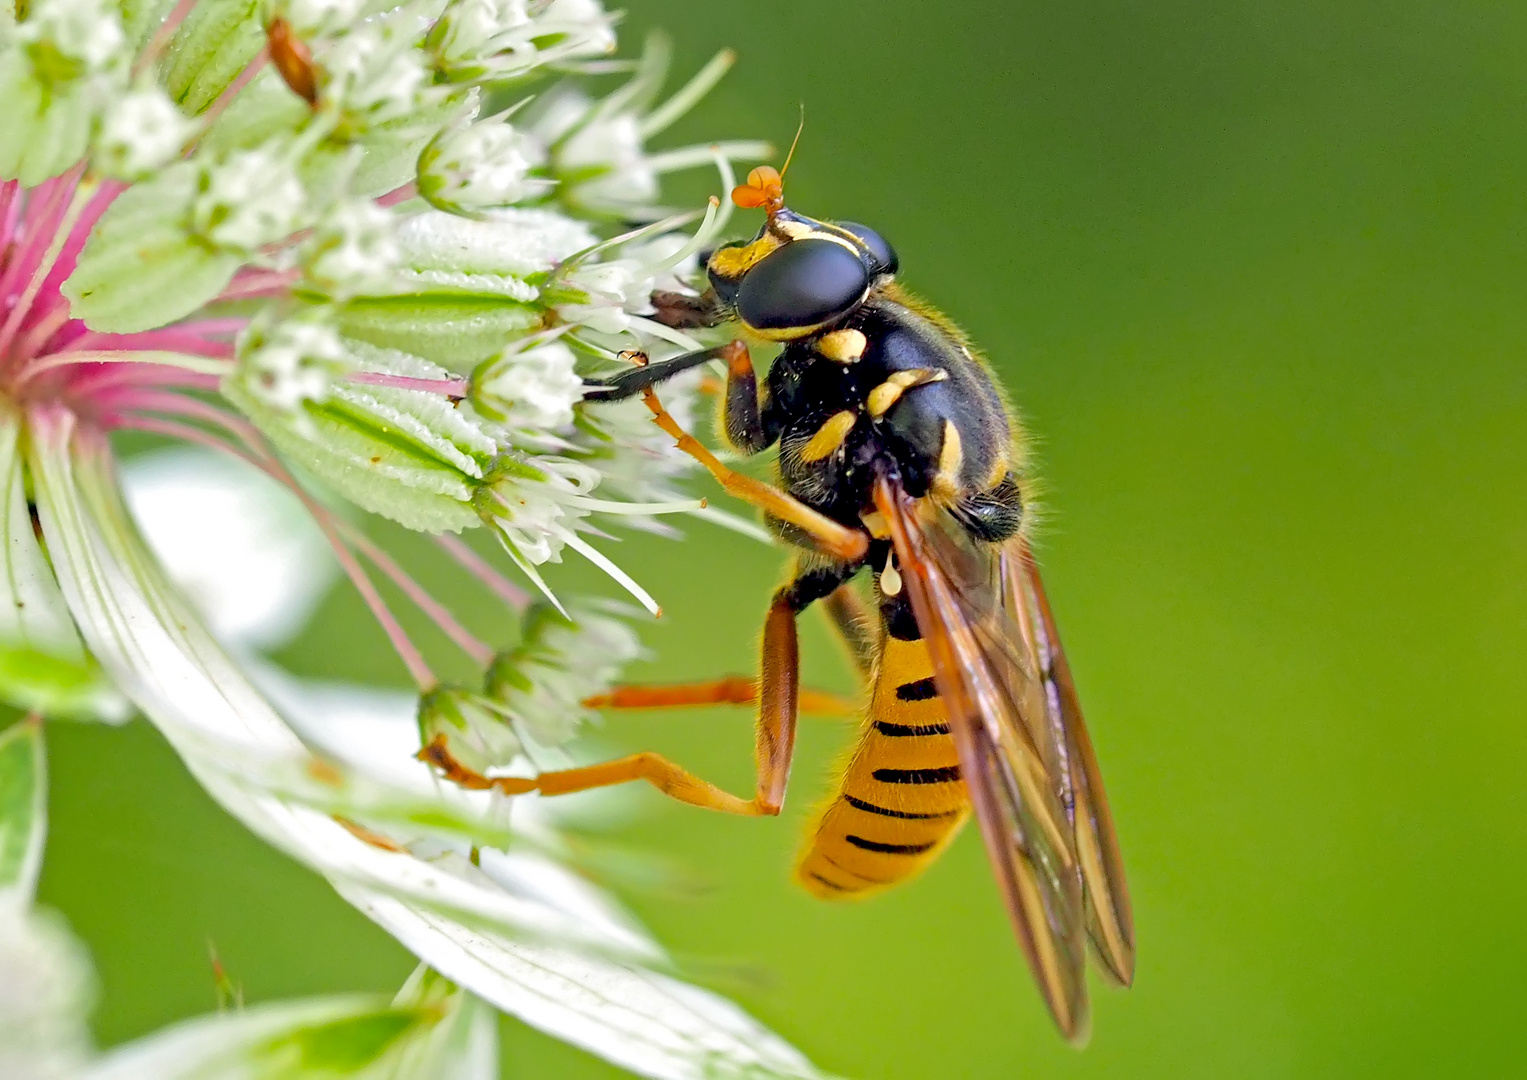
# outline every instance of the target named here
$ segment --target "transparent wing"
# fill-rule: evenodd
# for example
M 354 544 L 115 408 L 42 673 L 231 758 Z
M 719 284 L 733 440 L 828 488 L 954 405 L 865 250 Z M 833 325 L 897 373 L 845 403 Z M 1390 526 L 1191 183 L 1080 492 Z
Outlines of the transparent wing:
M 946 513 L 916 502 L 888 480 L 877 480 L 875 502 L 890 528 L 903 580 L 920 630 L 929 649 L 972 804 L 1015 931 L 1058 1027 L 1073 1042 L 1086 1039 L 1088 1014 L 1085 974 L 1087 934 L 1082 874 L 1072 816 L 1074 794 L 1069 754 L 1072 745 L 1048 700 L 1053 686 L 1044 678 L 1021 622 L 1010 608 L 1006 569 L 997 548 L 976 546 Z
M 1082 877 L 1089 933 L 1099 964 L 1112 981 L 1127 987 L 1133 980 L 1135 958 L 1134 928 L 1122 861 L 1100 773 L 1069 668 L 1038 570 L 1026 540 L 1018 539 L 1003 548 L 998 556 L 1003 587 L 1003 606 L 1022 633 L 1026 652 L 1043 684 L 1054 752 L 1068 761 L 1075 851 Z

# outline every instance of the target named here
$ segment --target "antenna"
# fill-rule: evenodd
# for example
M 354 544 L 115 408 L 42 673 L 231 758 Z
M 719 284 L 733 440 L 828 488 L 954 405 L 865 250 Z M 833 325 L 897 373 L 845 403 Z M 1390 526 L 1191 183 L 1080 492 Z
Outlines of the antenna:
M 805 116 L 805 109 L 804 102 L 800 102 L 800 116 L 797 130 L 793 139 L 785 161 L 780 171 L 781 182 L 787 173 L 804 128 Z

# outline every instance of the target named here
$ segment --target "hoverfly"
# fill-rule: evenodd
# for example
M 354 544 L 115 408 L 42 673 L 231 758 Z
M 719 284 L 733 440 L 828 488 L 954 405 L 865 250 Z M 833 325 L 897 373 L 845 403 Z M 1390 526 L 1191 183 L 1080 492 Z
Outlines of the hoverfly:
M 754 239 L 721 246 L 706 259 L 709 287 L 703 295 L 657 294 L 658 319 L 677 327 L 713 327 L 735 322 L 754 338 L 782 344 L 762 394 L 744 341 L 637 367 L 587 388 L 592 401 L 644 396 L 658 423 L 731 492 L 760 508 L 774 531 L 798 548 L 788 582 L 775 593 L 766 617 L 759 678 L 665 687 L 624 687 L 590 704 L 632 708 L 757 700 L 757 789 L 752 799 L 737 798 L 653 753 L 527 779 L 476 779 L 504 790 L 555 794 L 642 778 L 683 802 L 739 814 L 778 814 L 784 798 L 799 708 L 831 705 L 800 690 L 796 618 L 819 600 L 849 645 L 871 692 L 859 739 L 834 798 L 821 814 L 797 869 L 798 882 L 822 899 L 859 898 L 907 879 L 929 865 L 973 812 L 1021 946 L 1059 1030 L 1076 1042 L 1087 1036 L 1087 943 L 1107 979 L 1128 986 L 1136 947 L 1124 875 L 1098 769 L 1054 621 L 1026 538 L 1017 433 L 989 371 L 957 327 L 896 284 L 897 256 L 882 236 L 859 224 L 811 219 L 785 207 L 781 174 L 763 166 L 731 194 L 737 206 L 765 209 L 766 221 Z M 720 425 L 737 450 L 752 455 L 779 444 L 779 488 L 733 472 L 675 423 L 654 393 L 664 379 L 716 358 L 727 364 Z M 849 582 L 868 568 L 879 610 L 871 614 Z M 464 783 L 461 769 L 437 745 L 423 755 Z

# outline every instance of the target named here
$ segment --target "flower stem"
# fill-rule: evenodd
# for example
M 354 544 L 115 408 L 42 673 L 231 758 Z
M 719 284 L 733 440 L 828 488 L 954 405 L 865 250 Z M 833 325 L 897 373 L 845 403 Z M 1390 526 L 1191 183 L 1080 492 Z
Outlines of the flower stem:
M 463 627 L 450 612 L 388 555 L 361 532 L 348 524 L 340 523 L 339 528 L 349 544 L 362 554 L 380 570 L 464 652 L 480 665 L 486 665 L 494 657 L 494 650 Z
M 452 534 L 444 533 L 432 537 L 436 543 L 449 554 L 465 569 L 485 585 L 516 612 L 522 612 L 530 603 L 530 594 L 515 585 L 501 574 L 479 555 L 462 539 Z

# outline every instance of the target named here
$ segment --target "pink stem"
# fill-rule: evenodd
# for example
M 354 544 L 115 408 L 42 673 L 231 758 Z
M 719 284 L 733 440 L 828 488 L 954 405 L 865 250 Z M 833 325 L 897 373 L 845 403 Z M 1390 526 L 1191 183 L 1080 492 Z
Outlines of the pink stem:
M 28 246 L 26 258 L 18 261 L 17 268 L 24 267 L 24 272 L 15 279 L 26 281 L 0 329 L 0 355 L 4 355 L 40 293 L 43 284 L 52 270 L 58 254 L 52 247 L 54 239 L 60 239 L 60 251 L 67 238 L 58 236 L 59 231 L 69 219 L 75 203 L 79 179 L 83 175 L 84 165 L 79 165 L 63 177 L 33 240 Z
M 494 650 L 466 630 L 443 605 L 436 600 L 388 555 L 355 528 L 343 524 L 339 527 L 349 543 L 375 565 L 460 648 L 480 665 L 487 665 L 494 657 Z
M 207 340 L 185 325 L 127 334 L 117 334 L 90 332 L 72 342 L 69 348 L 70 352 L 92 351 L 137 352 L 157 351 L 178 352 L 218 359 L 233 357 L 233 346 L 231 342 Z
M 265 297 L 284 294 L 301 275 L 298 271 L 252 271 L 237 277 L 212 303 Z
M 153 393 L 152 388 L 178 388 L 207 391 L 216 391 L 219 383 L 218 377 L 160 365 L 136 365 L 98 364 L 88 368 L 81 364 L 82 374 L 70 380 L 69 390 L 83 400 L 94 401 L 103 398 L 112 402 L 125 401 L 130 394 Z
M 414 183 L 410 182 L 375 199 L 376 204 L 382 207 L 390 207 L 415 197 L 417 193 Z
M 13 350 L 13 356 L 18 359 L 31 359 L 39 353 L 50 338 L 70 320 L 70 310 L 67 302 L 59 298 L 59 301 L 46 310 L 26 331 Z
M 439 683 L 419 651 L 410 640 L 351 551 L 340 537 L 328 512 L 314 501 L 271 456 L 263 465 L 252 457 L 239 454 L 277 479 L 296 493 L 324 532 L 341 566 L 368 606 L 421 691 L 428 691 Z M 172 420 L 134 414 L 112 417 L 115 427 L 141 430 L 228 451 L 233 449 L 204 429 Z M 219 414 L 215 419 L 237 432 L 231 418 Z
M 455 398 L 464 398 L 471 389 L 470 381 L 465 379 L 441 380 L 418 378 L 371 372 L 355 372 L 346 376 L 346 381 L 370 385 L 440 394 Z
M 0 279 L 0 296 L 7 296 L 18 291 L 18 283 L 30 279 L 56 231 L 59 219 L 65 213 L 78 178 L 78 167 L 67 175 L 43 183 L 29 193 L 25 216 L 22 222 L 23 238 Z
M 13 180 L 0 184 L 0 250 L 9 245 L 14 237 L 16 223 L 19 219 L 25 201 L 18 181 Z
M 437 544 L 448 553 L 465 569 L 479 580 L 517 612 L 521 612 L 530 604 L 530 596 L 503 576 L 459 537 L 452 534 L 441 534 L 433 537 Z

